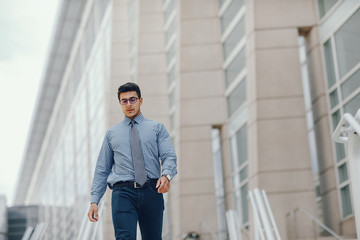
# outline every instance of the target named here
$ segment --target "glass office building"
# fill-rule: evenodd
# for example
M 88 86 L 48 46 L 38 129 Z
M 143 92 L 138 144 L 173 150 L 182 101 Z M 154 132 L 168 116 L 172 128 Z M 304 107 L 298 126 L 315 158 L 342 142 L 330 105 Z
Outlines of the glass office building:
M 44 222 L 48 223 L 47 236 L 51 239 L 71 239 L 78 238 L 113 239 L 110 201 L 111 191 L 107 191 L 102 201 L 104 205 L 101 222 L 93 224 L 85 220 L 90 198 L 90 188 L 97 156 L 106 130 L 123 118 L 116 94 L 118 86 L 132 80 L 140 85 L 144 99 L 142 111 L 146 117 L 164 123 L 170 134 L 178 156 L 178 175 L 172 180 L 170 193 L 166 194 L 163 239 L 180 239 L 191 232 L 196 232 L 204 239 L 228 239 L 228 227 L 226 223 L 226 211 L 234 210 L 239 220 L 238 228 L 244 239 L 254 239 L 254 217 L 247 191 L 257 188 L 265 189 L 282 239 L 312 238 L 316 235 L 327 235 L 324 231 L 315 230 L 313 222 L 303 214 L 293 211 L 300 206 L 343 237 L 354 237 L 356 233 L 346 148 L 333 142 L 331 135 L 342 115 L 347 112 L 354 114 L 360 106 L 360 54 L 357 45 L 360 41 L 360 2 L 356 0 L 298 0 L 294 1 L 200 0 L 63 0 L 59 10 L 58 19 L 41 86 L 21 170 L 19 174 L 15 204 L 44 206 Z

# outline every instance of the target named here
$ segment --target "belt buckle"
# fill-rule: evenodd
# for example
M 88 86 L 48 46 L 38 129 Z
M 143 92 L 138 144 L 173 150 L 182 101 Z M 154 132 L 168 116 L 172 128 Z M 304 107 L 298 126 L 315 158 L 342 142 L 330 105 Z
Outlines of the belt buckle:
M 142 186 L 135 181 L 134 182 L 134 187 L 135 189 L 140 188 L 142 188 Z

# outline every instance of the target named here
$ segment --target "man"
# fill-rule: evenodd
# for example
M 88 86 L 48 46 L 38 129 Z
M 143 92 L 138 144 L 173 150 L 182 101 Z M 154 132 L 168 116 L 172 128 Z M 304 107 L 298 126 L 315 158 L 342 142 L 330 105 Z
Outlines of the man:
M 164 203 L 162 194 L 168 192 L 170 187 L 170 181 L 177 173 L 176 155 L 168 133 L 163 124 L 144 118 L 140 109 L 143 101 L 140 90 L 137 84 L 129 82 L 120 86 L 118 90 L 118 98 L 125 117 L 123 121 L 113 126 L 107 131 L 100 151 L 95 170 L 91 191 L 91 203 L 88 215 L 90 222 L 98 222 L 98 204 L 106 189 L 107 184 L 112 190 L 112 216 L 116 239 L 136 240 L 137 221 L 138 222 L 143 240 L 161 240 Z

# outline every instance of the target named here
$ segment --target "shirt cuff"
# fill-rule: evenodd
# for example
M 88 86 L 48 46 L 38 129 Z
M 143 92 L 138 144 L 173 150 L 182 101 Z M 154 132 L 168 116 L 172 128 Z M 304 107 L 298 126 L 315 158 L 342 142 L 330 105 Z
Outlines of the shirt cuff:
M 100 197 L 96 195 L 92 195 L 91 198 L 91 203 L 96 203 L 98 205 L 100 201 L 101 197 Z

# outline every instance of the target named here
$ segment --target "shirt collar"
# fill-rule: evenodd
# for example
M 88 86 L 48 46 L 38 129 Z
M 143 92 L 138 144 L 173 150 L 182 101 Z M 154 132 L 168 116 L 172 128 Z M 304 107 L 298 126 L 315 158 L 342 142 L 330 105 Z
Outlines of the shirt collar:
M 140 124 L 144 119 L 144 117 L 142 113 L 141 113 L 133 120 L 137 123 Z M 125 116 L 124 121 L 124 122 L 126 126 L 130 124 L 131 123 L 131 119 Z

